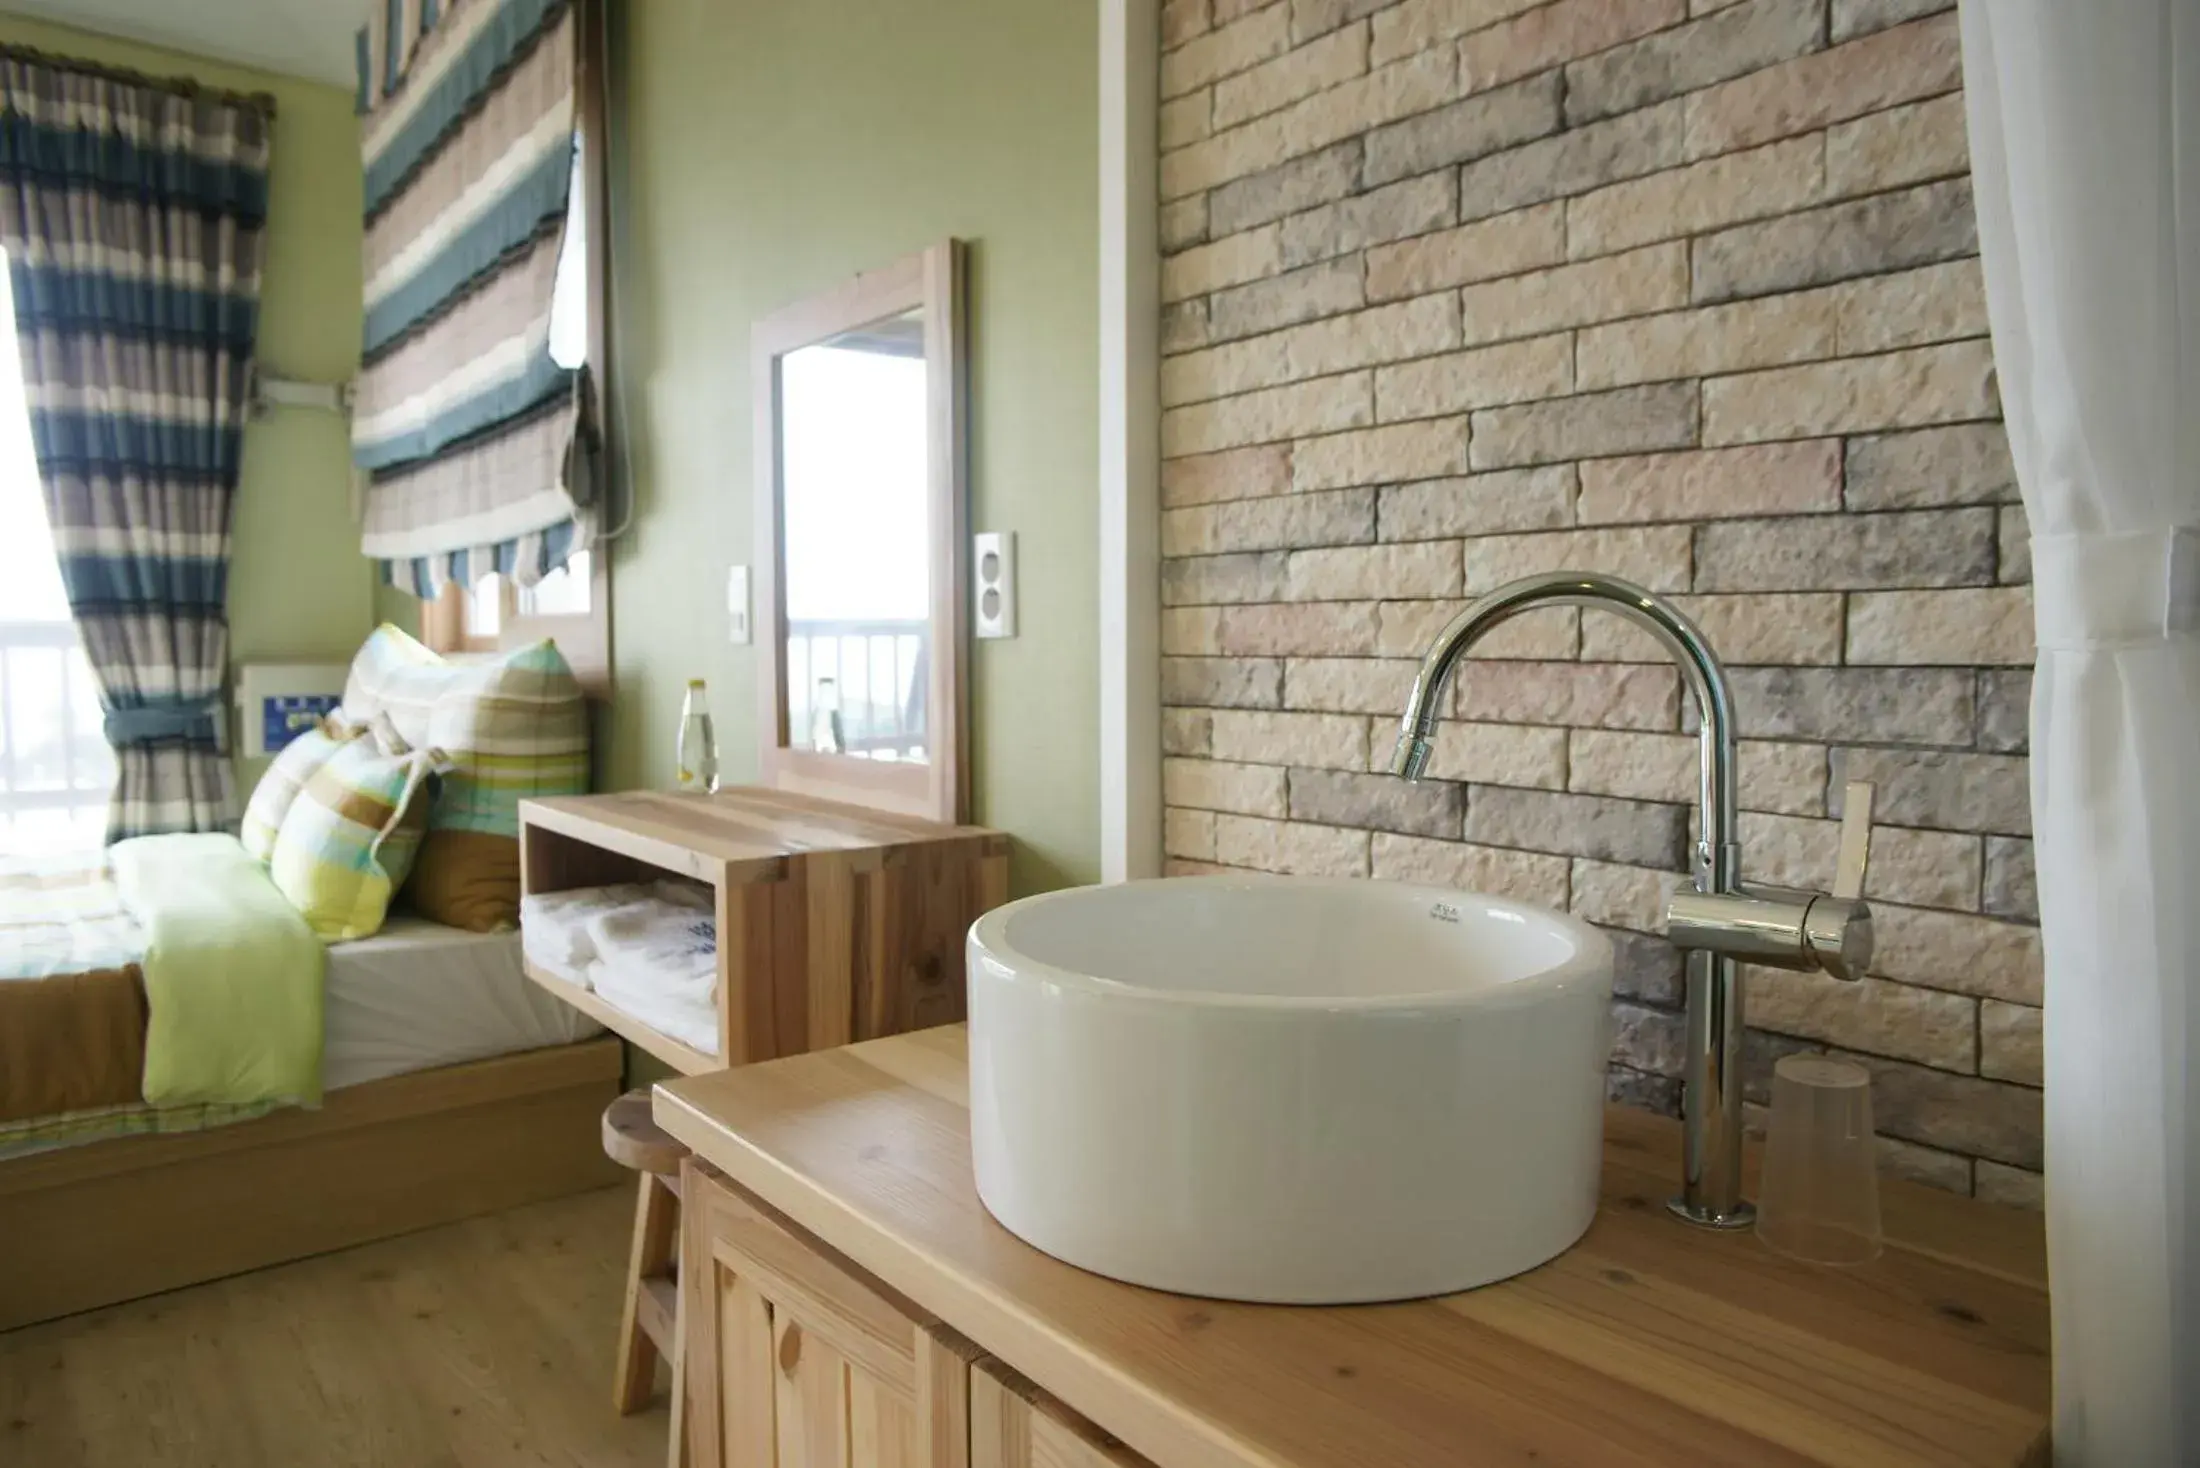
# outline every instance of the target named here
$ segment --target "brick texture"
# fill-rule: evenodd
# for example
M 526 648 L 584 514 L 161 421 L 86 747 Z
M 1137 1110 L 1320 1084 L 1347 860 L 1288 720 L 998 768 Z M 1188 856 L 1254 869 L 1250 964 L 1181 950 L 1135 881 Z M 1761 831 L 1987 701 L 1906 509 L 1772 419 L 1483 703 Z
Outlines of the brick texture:
M 2026 760 L 2032 638 L 2029 539 L 2001 421 L 1973 217 L 1956 17 L 1950 0 L 1168 0 L 1161 15 L 1163 791 L 1168 868 L 1366 876 L 1499 893 L 1606 925 L 1617 943 L 1611 1097 L 1672 1112 L 1680 1102 L 1682 956 L 1659 936 L 1696 830 L 1697 712 L 1667 654 L 1636 625 L 1595 611 L 1545 610 L 1505 625 L 1457 666 L 1426 782 L 1410 787 L 1385 774 L 1399 711 L 1430 638 L 1471 598 L 1521 574 L 1578 567 L 1618 574 L 1674 599 L 1729 664 L 1740 730 L 1743 862 L 1754 880 L 1817 885 L 1829 880 L 1847 779 L 1876 782 L 1879 826 L 1866 892 L 1879 916 L 1879 957 L 1862 983 L 1752 970 L 1748 1070 L 1759 1105 L 1773 1058 L 1808 1049 L 1856 1056 L 1875 1072 L 1883 1166 L 1937 1185 L 2031 1207 L 2040 1201 L 2040 1018 L 2044 995 Z

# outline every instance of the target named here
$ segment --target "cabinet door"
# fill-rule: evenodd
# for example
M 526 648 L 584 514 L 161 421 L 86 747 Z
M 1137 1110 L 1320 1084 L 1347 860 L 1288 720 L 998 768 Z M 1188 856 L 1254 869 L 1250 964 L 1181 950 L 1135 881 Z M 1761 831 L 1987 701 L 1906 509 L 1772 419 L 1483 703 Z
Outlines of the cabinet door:
M 976 1353 L 952 1334 L 814 1242 L 792 1232 L 762 1208 L 691 1161 L 684 1170 L 683 1287 L 686 1303 L 690 1457 L 693 1468 L 968 1468 L 968 1363 Z
M 970 1468 L 1154 1468 L 1148 1462 L 992 1357 L 975 1362 L 970 1373 Z

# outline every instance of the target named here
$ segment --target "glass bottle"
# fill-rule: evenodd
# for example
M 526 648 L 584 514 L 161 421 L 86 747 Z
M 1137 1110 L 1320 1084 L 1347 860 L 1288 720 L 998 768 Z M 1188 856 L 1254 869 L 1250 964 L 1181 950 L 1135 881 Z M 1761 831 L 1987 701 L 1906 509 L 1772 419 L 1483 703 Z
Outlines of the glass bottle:
M 709 710 L 704 680 L 692 679 L 687 682 L 678 741 L 676 766 L 678 788 L 684 792 L 712 793 L 719 787 L 718 761 L 713 721 Z
M 843 723 L 835 679 L 821 678 L 817 681 L 812 713 L 811 746 L 814 751 L 822 753 L 844 753 Z

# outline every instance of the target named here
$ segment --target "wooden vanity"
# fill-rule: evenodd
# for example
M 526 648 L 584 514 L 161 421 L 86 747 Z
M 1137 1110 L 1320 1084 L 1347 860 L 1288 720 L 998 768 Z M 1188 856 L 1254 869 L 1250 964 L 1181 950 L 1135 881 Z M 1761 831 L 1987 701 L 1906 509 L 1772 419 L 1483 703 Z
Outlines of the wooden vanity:
M 1400 1305 L 1316 1308 L 1250 1306 L 1153 1292 L 1082 1272 L 1023 1244 L 987 1216 L 971 1182 L 964 1029 L 951 1026 L 664 1084 L 656 1094 L 657 1120 L 689 1146 L 684 1271 L 691 1461 L 700 1468 L 962 1468 L 1415 1468 L 1419 1465 L 1997 1465 L 2046 1464 L 2050 1392 L 2044 1248 L 2039 1218 L 1891 1180 L 1883 1183 L 1887 1252 L 1859 1270 L 1816 1269 L 1774 1257 L 1750 1234 L 1703 1233 L 1672 1220 L 1661 1206 L 1676 1177 L 1677 1125 L 1618 1107 L 1608 1112 L 1603 1207 L 1582 1243 L 1537 1271 L 1474 1292 Z

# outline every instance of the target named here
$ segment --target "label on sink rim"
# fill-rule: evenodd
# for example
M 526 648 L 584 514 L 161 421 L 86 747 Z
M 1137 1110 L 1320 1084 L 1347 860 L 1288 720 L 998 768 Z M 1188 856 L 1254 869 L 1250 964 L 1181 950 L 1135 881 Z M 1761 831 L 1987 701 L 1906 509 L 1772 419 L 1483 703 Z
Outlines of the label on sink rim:
M 1431 908 L 1430 915 L 1435 920 L 1451 924 L 1461 923 L 1461 911 L 1457 906 L 1438 900 Z

